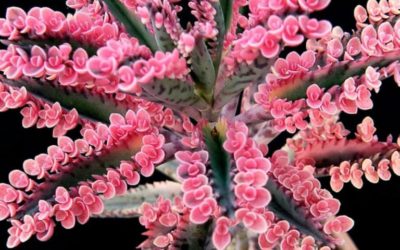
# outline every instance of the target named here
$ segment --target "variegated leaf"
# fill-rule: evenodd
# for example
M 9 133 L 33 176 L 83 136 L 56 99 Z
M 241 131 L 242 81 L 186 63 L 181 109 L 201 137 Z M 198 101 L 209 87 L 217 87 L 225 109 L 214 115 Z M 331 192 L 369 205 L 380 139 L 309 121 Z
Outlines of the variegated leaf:
M 211 101 L 213 89 L 214 87 L 216 75 L 213 62 L 203 38 L 197 38 L 195 47 L 191 54 L 191 58 L 192 62 L 191 66 L 192 70 L 192 76 L 195 82 L 196 88 L 197 93 L 209 102 Z
M 208 104 L 197 95 L 195 94 L 193 85 L 185 81 L 176 80 L 172 79 L 164 79 L 162 80 L 156 80 L 148 84 L 142 86 L 145 91 L 155 99 L 153 101 L 159 102 L 177 111 L 183 112 L 187 112 L 190 116 L 198 118 L 200 114 L 200 111 L 208 109 Z
M 329 245 L 329 242 L 324 235 L 323 232 L 316 228 L 313 222 L 306 218 L 307 217 L 297 204 L 296 205 L 292 198 L 287 195 L 286 193 L 281 190 L 272 178 L 270 178 L 266 186 L 272 196 L 272 199 L 267 208 L 274 213 L 278 218 L 287 221 L 298 230 L 303 233 L 307 235 L 313 236 L 317 240 Z
M 280 98 L 290 100 L 296 100 L 306 97 L 307 88 L 314 83 L 318 84 L 321 88 L 328 89 L 336 85 L 342 84 L 347 79 L 354 76 L 358 76 L 363 74 L 369 66 L 380 68 L 385 67 L 400 59 L 398 51 L 387 53 L 383 59 L 381 56 L 371 56 L 366 60 L 342 61 L 311 71 L 308 74 L 286 80 L 280 86 L 273 89 L 270 94 L 271 99 L 274 98 Z
M 54 199 L 54 195 L 57 187 L 63 187 L 67 189 L 77 186 L 80 182 L 93 179 L 93 175 L 102 175 L 107 173 L 107 168 L 118 167 L 121 161 L 129 161 L 133 155 L 140 150 L 142 143 L 142 137 L 134 135 L 132 137 L 126 140 L 118 142 L 116 146 L 111 149 L 95 155 L 86 158 L 82 156 L 77 162 L 67 164 L 62 166 L 62 171 L 44 178 L 40 185 L 41 185 L 40 191 L 38 191 L 27 200 L 17 215 L 17 219 L 27 214 L 32 214 L 38 211 L 38 204 L 39 200 L 49 200 Z
M 109 116 L 113 113 L 125 114 L 129 108 L 129 107 L 122 105 L 115 105 L 115 100 L 111 94 L 100 95 L 97 93 L 92 94 L 91 89 L 77 89 L 73 87 L 63 86 L 54 82 L 30 78 L 24 78 L 17 80 L 13 80 L 7 79 L 0 75 L 0 81 L 3 83 L 13 87 L 25 87 L 30 93 L 47 101 L 52 102 L 59 102 L 62 107 L 69 110 L 74 108 L 78 111 L 80 115 L 92 120 L 107 123 L 109 122 Z
M 221 82 L 222 86 L 217 86 L 217 90 L 214 94 L 214 100 L 215 100 L 213 108 L 214 111 L 218 111 L 234 97 L 240 94 L 241 91 L 251 83 L 257 84 L 263 81 L 271 65 L 272 61 L 264 57 L 260 56 L 253 63 L 249 65 L 245 63 L 240 64 L 238 68 L 235 71 L 232 76 L 228 77 L 225 81 Z
M 144 201 L 145 202 L 154 203 L 160 195 L 165 199 L 172 199 L 177 196 L 181 193 L 181 184 L 175 182 L 169 181 L 163 182 L 157 182 L 150 184 L 144 184 L 139 186 L 135 188 L 130 189 L 125 195 L 121 196 L 115 197 L 109 200 L 105 200 L 104 203 L 105 207 L 103 213 L 95 217 L 110 218 L 131 218 L 140 216 L 140 208 Z

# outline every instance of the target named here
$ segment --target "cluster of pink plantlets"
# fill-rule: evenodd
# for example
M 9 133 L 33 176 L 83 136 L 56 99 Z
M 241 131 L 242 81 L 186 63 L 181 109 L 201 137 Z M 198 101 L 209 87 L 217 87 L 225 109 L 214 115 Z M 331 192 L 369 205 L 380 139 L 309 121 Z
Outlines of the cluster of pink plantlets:
M 51 128 L 58 143 L 48 148 L 47 152 L 25 161 L 21 168 L 9 173 L 9 184 L 0 183 L 0 220 L 9 220 L 11 224 L 7 246 L 13 248 L 34 236 L 44 242 L 54 235 L 56 224 L 70 230 L 77 223 L 84 224 L 92 217 L 136 217 L 147 230 L 144 235 L 148 238 L 138 247 L 144 249 L 304 249 L 330 249 L 351 247 L 353 242 L 343 240 L 345 233 L 353 227 L 354 221 L 345 215 L 339 215 L 340 203 L 328 190 L 322 188 L 319 179 L 328 176 L 333 190 L 338 193 L 348 182 L 361 189 L 365 180 L 373 183 L 390 180 L 392 174 L 400 175 L 400 140 L 379 141 L 372 118 L 365 117 L 353 137 L 339 120 L 340 113 L 352 114 L 373 108 L 371 91 L 378 93 L 384 79 L 391 77 L 400 85 L 400 0 L 369 0 L 366 7 L 358 6 L 354 11 L 356 30 L 350 34 L 326 20 L 319 20 L 309 15 L 327 7 L 331 0 L 189 0 L 66 0 L 67 5 L 76 12 L 68 15 L 46 8 L 35 7 L 27 12 L 17 7 L 8 8 L 5 18 L 0 18 L 0 36 L 6 48 L 0 50 L 0 113 L 12 109 L 21 109 L 23 127 Z M 285 130 L 293 135 L 282 149 L 271 152 L 267 145 Z M 140 176 L 151 177 L 156 170 L 168 178 L 167 182 L 144 183 Z M 81 138 L 70 138 L 66 132 L 79 128 Z M 304 45 L 306 50 L 298 54 L 293 48 Z

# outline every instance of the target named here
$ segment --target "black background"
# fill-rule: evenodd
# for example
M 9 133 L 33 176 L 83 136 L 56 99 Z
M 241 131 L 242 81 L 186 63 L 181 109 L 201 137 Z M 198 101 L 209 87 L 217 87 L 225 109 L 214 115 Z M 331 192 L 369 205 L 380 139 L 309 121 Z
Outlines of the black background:
M 341 214 L 347 214 L 356 221 L 355 227 L 351 230 L 350 234 L 360 249 L 400 249 L 399 239 L 400 211 L 400 195 L 399 191 L 400 183 L 400 178 L 392 177 L 391 181 L 374 184 L 365 183 L 363 190 L 358 190 L 347 184 L 340 194 L 333 194 L 342 201 Z M 77 225 L 71 230 L 66 230 L 58 226 L 53 237 L 47 242 L 43 243 L 33 239 L 21 245 L 16 249 L 40 249 L 45 250 L 56 249 L 60 250 L 67 249 L 127 249 L 133 249 L 144 239 L 141 235 L 143 229 L 135 219 L 92 219 L 84 226 Z M 6 182 L 9 171 L 16 168 L 21 168 L 23 161 L 40 153 L 46 152 L 47 147 L 57 142 L 51 137 L 51 131 L 43 129 L 23 129 L 21 125 L 21 116 L 17 110 L 0 113 L 0 182 Z M 396 139 L 400 132 L 399 109 L 400 90 L 391 79 L 384 82 L 379 95 L 373 94 L 374 110 L 366 112 L 361 112 L 355 116 L 342 116 L 343 120 L 347 127 L 353 131 L 356 125 L 367 115 L 375 119 L 379 137 L 383 139 L 391 133 Z M 332 0 L 330 7 L 325 11 L 318 13 L 318 17 L 323 17 L 331 21 L 335 25 L 339 25 L 349 32 L 354 26 L 353 9 L 358 4 L 365 5 L 366 1 L 342 0 Z M 42 0 L 38 1 L 16 0 L 0 0 L 0 15 L 4 17 L 6 8 L 13 5 L 21 7 L 27 10 L 34 6 L 49 6 L 65 13 L 69 11 L 62 0 Z M 8 235 L 6 231 L 9 225 L 7 222 L 0 222 L 0 249 L 6 249 L 5 245 Z M 324 179 L 323 183 L 326 188 L 329 181 Z

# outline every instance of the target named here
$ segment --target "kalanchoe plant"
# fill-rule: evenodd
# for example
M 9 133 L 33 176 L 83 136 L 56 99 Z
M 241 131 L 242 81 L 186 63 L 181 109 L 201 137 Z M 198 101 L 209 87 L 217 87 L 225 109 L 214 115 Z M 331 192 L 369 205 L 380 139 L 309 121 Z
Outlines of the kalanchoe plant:
M 67 0 L 66 4 L 76 12 L 66 15 L 48 8 L 35 7 L 27 12 L 17 7 L 8 8 L 5 18 L 0 18 L 0 35 L 5 48 L 0 51 L 0 110 L 21 109 L 23 127 L 51 128 L 58 144 L 49 147 L 47 152 L 25 161 L 21 168 L 9 173 L 9 184 L 0 183 L 0 220 L 9 220 L 11 224 L 7 246 L 13 248 L 33 237 L 45 242 L 52 236 L 58 224 L 67 229 L 87 222 L 90 217 L 137 217 L 146 230 L 147 239 L 138 247 L 144 249 L 356 249 L 345 233 L 353 227 L 353 219 L 339 214 L 340 203 L 329 191 L 321 187 L 319 178 L 329 176 L 332 189 L 338 193 L 347 182 L 360 189 L 365 181 L 375 183 L 389 180 L 393 174 L 400 175 L 400 141 L 378 140 L 372 118 L 366 117 L 352 136 L 339 120 L 339 113 L 356 114 L 358 110 L 372 109 L 371 91 L 379 92 L 382 79 L 392 77 L 400 85 L 400 0 L 369 0 L 366 7 L 357 6 L 354 11 L 356 30 L 348 33 L 324 20 L 313 19 L 308 14 L 325 9 L 331 0 L 188 0 Z M 268 144 L 284 131 L 293 135 L 282 149 L 268 153 Z M 141 177 L 151 177 L 156 170 L 167 178 L 163 182 L 146 183 Z M 76 128 L 80 129 L 81 138 L 70 138 L 65 133 Z M 294 49 L 305 45 L 304 52 L 298 53 Z

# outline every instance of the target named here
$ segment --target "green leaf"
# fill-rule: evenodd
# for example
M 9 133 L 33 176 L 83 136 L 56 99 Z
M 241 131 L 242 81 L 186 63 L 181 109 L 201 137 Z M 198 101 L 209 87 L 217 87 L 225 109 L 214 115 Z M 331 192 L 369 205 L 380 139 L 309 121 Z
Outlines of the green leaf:
M 3 83 L 13 87 L 24 87 L 33 95 L 50 102 L 59 102 L 62 107 L 69 110 L 75 108 L 80 115 L 92 120 L 108 123 L 110 114 L 115 113 L 125 114 L 129 107 L 115 104 L 115 98 L 110 94 L 105 94 L 101 96 L 99 94 L 95 93 L 88 89 L 82 89 L 78 90 L 74 88 L 62 86 L 60 84 L 38 79 L 28 78 L 24 78 L 17 80 L 10 80 L 0 75 L 0 79 Z
M 90 56 L 94 56 L 96 53 L 97 49 L 95 46 L 79 42 L 75 40 L 68 37 L 63 38 L 63 39 L 54 38 L 48 37 L 50 38 L 42 38 L 38 39 L 30 38 L 27 39 L 23 38 L 16 40 L 0 40 L 0 44 L 1 43 L 7 46 L 11 44 L 17 45 L 25 50 L 29 50 L 35 45 L 36 45 L 43 48 L 54 46 L 59 46 L 63 44 L 67 43 L 71 46 L 73 50 L 80 48 L 84 49 L 88 54 L 90 58 Z
M 44 188 L 39 191 L 35 192 L 33 196 L 26 202 L 21 210 L 17 213 L 17 218 L 21 218 L 26 214 L 32 214 L 39 210 L 37 207 L 39 200 L 44 200 L 53 201 L 56 188 L 60 186 L 65 187 L 66 189 L 77 186 L 81 181 L 93 180 L 93 175 L 102 175 L 107 173 L 107 168 L 119 167 L 121 161 L 129 161 L 133 155 L 141 149 L 142 143 L 142 136 L 132 135 L 132 137 L 126 140 L 118 142 L 112 149 L 104 150 L 101 154 L 88 157 L 81 156 L 80 161 L 64 164 L 66 165 L 61 166 L 62 171 L 45 178 L 41 184 Z
M 145 25 L 138 20 L 138 19 L 133 13 L 128 10 L 120 0 L 103 0 L 107 5 L 113 16 L 123 24 L 127 32 L 132 36 L 138 39 L 141 44 L 147 45 L 154 53 L 158 49 L 156 41 L 152 35 L 147 31 Z
M 215 186 L 218 193 L 221 206 L 225 208 L 228 215 L 233 217 L 234 211 L 234 200 L 231 183 L 232 182 L 230 173 L 231 167 L 231 160 L 230 156 L 223 148 L 223 144 L 225 140 L 225 134 L 227 130 L 227 126 L 225 122 L 219 121 L 214 128 L 206 127 L 203 130 L 203 134 L 205 138 L 205 142 L 209 155 L 212 172 L 212 177 L 215 182 Z
M 129 189 L 125 195 L 112 198 L 108 200 L 104 200 L 104 204 L 105 208 L 102 214 L 96 216 L 96 217 L 107 218 L 131 218 L 140 216 L 141 213 L 140 208 L 143 202 L 155 203 L 159 196 L 161 196 L 165 199 L 172 200 L 175 196 L 179 196 L 181 192 L 181 184 L 174 182 L 168 181 L 163 182 L 156 182 L 149 184 L 144 184 L 139 186 L 135 188 Z
M 184 112 L 188 115 L 196 119 L 200 119 L 201 115 L 200 112 L 209 108 L 208 104 L 197 95 L 195 94 L 193 85 L 187 82 L 178 80 L 171 79 L 156 80 L 150 83 L 142 85 L 142 87 L 148 95 L 149 94 L 153 99 L 153 101 L 158 102 L 170 108 L 180 112 Z
M 200 96 L 204 98 L 209 103 L 211 102 L 216 76 L 214 65 L 206 45 L 203 38 L 197 38 L 195 47 L 191 54 L 191 60 L 192 76 L 196 86 L 196 90 Z
M 251 83 L 257 84 L 263 82 L 266 74 L 267 74 L 273 60 L 268 59 L 261 56 L 259 56 L 253 63 L 249 65 L 245 63 L 239 65 L 238 69 L 236 69 L 232 76 L 228 77 L 225 81 L 221 81 L 222 86 L 215 92 L 214 97 L 215 103 L 214 101 L 213 111 L 217 112 L 234 97 L 238 95 Z
M 225 29 L 228 30 L 229 30 L 232 17 L 232 12 L 233 2 L 235 1 L 231 0 L 221 0 L 218 2 L 220 2 L 222 9 L 224 17 L 225 23 Z
M 308 235 L 313 236 L 317 240 L 329 245 L 329 240 L 324 236 L 323 232 L 318 229 L 314 226 L 312 221 L 309 221 L 306 217 L 304 213 L 293 201 L 294 200 L 281 190 L 272 178 L 270 178 L 266 186 L 270 193 L 271 193 L 272 199 L 267 208 L 275 214 L 279 218 L 287 221 L 302 233 Z
M 391 143 L 376 141 L 368 143 L 363 142 L 357 139 L 342 139 L 340 140 L 335 140 L 319 142 L 315 142 L 309 145 L 303 150 L 300 152 L 295 154 L 295 161 L 303 159 L 313 159 L 315 162 L 315 167 L 322 168 L 334 166 L 338 166 L 342 161 L 360 162 L 364 159 L 369 158 L 380 159 L 378 158 L 384 156 L 387 154 L 389 155 L 397 149 L 398 149 L 397 143 Z
M 212 2 L 212 5 L 216 11 L 216 13 L 214 17 L 214 21 L 216 22 L 216 27 L 218 31 L 218 34 L 215 41 L 212 42 L 216 42 L 216 47 L 212 48 L 212 52 L 210 53 L 212 58 L 216 75 L 218 75 L 219 68 L 221 59 L 222 58 L 224 39 L 226 33 L 224 17 L 223 11 L 220 2 L 216 1 L 218 2 Z
M 311 85 L 315 83 L 319 85 L 322 88 L 328 89 L 333 86 L 342 84 L 348 78 L 362 75 L 369 66 L 381 68 L 387 66 L 396 61 L 400 60 L 400 56 L 397 50 L 387 54 L 383 57 L 379 56 L 372 56 L 365 60 L 344 61 L 335 63 L 329 66 L 320 68 L 312 71 L 305 75 L 287 80 L 279 87 L 272 90 L 271 94 L 271 98 L 275 97 L 290 100 L 297 100 L 306 97 L 307 88 Z

